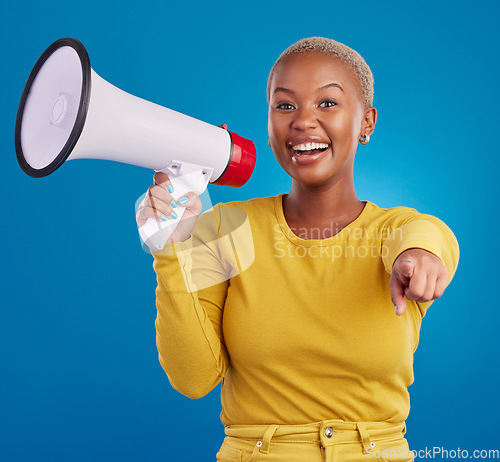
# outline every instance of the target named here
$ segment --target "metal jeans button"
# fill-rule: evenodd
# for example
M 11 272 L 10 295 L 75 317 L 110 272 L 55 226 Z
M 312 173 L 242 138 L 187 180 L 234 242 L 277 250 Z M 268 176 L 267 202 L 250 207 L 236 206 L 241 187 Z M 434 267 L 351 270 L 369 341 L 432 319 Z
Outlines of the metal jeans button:
M 327 438 L 331 438 L 333 436 L 334 432 L 333 428 L 331 427 L 327 427 L 325 431 L 325 435 Z

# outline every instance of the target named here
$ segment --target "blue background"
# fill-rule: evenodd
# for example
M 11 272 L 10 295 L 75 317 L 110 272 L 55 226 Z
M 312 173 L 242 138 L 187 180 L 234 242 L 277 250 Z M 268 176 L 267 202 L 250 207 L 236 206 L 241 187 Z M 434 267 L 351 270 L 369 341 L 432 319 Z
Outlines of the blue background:
M 152 182 L 153 171 L 108 161 L 80 160 L 69 162 L 49 177 L 37 180 L 24 175 L 17 163 L 14 147 L 15 116 L 25 82 L 34 63 L 49 44 L 63 36 L 77 37 L 88 49 L 93 69 L 107 81 L 130 93 L 216 125 L 227 122 L 229 129 L 254 140 L 259 155 L 253 177 L 240 189 L 209 185 L 208 191 L 213 203 L 274 195 L 289 190 L 290 180 L 277 163 L 267 143 L 266 78 L 280 52 L 300 38 L 317 35 L 336 39 L 359 51 L 374 71 L 378 123 L 368 146 L 359 146 L 355 174 L 358 198 L 371 200 L 382 207 L 404 205 L 438 216 L 454 230 L 461 247 L 460 266 L 452 283 L 424 318 L 419 346 L 415 356 L 415 382 L 410 388 L 412 408 L 407 424 L 410 448 L 484 449 L 500 447 L 496 418 L 499 410 L 498 385 L 499 320 L 496 271 L 498 167 L 498 2 L 426 1 L 410 2 L 260 1 L 237 4 L 222 2 L 71 2 L 3 3 L 0 14 L 2 109 L 0 123 L 2 222 L 0 341 L 0 461 L 100 461 L 213 460 L 224 436 L 220 416 L 220 385 L 203 399 L 191 400 L 172 389 L 158 361 L 155 340 L 155 279 L 151 257 L 140 248 L 133 204 Z

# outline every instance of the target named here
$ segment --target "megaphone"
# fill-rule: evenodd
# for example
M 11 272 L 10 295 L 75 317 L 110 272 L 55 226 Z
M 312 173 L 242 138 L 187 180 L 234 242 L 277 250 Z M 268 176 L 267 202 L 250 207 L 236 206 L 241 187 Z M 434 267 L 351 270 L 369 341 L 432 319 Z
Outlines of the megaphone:
M 53 42 L 38 59 L 30 74 L 22 95 L 17 115 L 15 130 L 15 146 L 18 162 L 26 174 L 38 178 L 51 174 L 67 160 L 86 158 L 111 160 L 135 165 L 167 173 L 172 183 L 175 200 L 189 191 L 201 194 L 209 183 L 236 187 L 244 185 L 252 174 L 256 159 L 256 151 L 253 142 L 234 133 L 126 93 L 104 80 L 91 68 L 88 54 L 82 43 L 75 38 L 67 37 Z M 161 222 L 150 218 L 139 230 L 142 240 L 153 250 L 160 250 L 177 225 L 185 209 L 180 204 L 176 209 L 177 219 Z

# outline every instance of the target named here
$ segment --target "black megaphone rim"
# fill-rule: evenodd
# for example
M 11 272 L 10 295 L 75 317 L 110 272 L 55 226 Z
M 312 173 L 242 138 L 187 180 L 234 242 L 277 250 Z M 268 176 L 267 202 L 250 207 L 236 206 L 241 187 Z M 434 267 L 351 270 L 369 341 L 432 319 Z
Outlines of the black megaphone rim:
M 62 165 L 66 161 L 79 139 L 84 127 L 90 102 L 91 86 L 91 69 L 89 56 L 85 48 L 81 42 L 74 38 L 70 37 L 65 37 L 55 41 L 45 50 L 37 61 L 30 74 L 23 91 L 16 118 L 15 135 L 15 145 L 16 153 L 19 164 L 25 173 L 32 177 L 38 178 L 46 176 L 52 173 Z M 80 60 L 82 68 L 82 85 L 81 94 L 78 112 L 75 123 L 66 143 L 59 153 L 50 164 L 40 169 L 33 168 L 26 160 L 22 149 L 21 136 L 22 119 L 27 98 L 30 92 L 33 83 L 39 71 L 50 56 L 58 49 L 66 46 L 70 46 L 76 51 Z

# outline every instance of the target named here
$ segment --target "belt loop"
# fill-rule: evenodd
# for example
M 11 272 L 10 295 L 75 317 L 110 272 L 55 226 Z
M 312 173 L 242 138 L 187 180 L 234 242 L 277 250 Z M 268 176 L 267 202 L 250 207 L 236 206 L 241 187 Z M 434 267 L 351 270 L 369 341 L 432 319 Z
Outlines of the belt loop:
M 363 454 L 367 454 L 368 453 L 367 448 L 370 447 L 371 449 L 371 441 L 368 433 L 364 424 L 360 423 L 356 423 L 357 428 L 361 437 L 363 448 Z
M 262 439 L 262 444 L 259 449 L 261 453 L 265 453 L 266 454 L 270 452 L 269 448 L 271 439 L 275 432 L 279 427 L 279 425 L 270 425 L 269 427 L 264 434 L 263 438 Z

